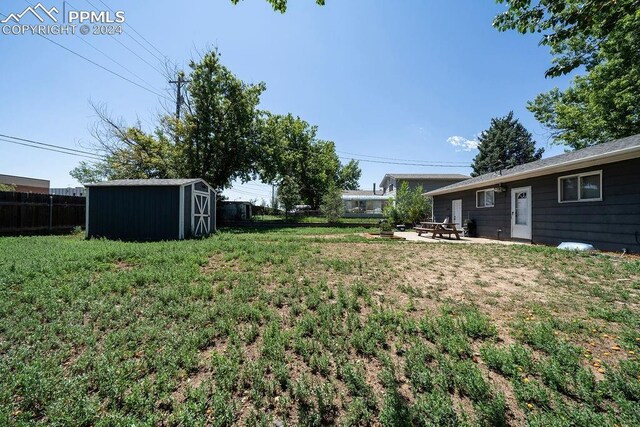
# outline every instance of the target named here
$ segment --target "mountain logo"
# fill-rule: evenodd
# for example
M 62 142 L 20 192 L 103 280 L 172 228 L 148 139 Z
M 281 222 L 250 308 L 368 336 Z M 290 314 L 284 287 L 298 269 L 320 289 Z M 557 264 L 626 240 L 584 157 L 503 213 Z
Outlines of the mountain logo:
M 26 14 L 31 14 L 37 18 L 43 24 L 45 20 L 43 16 L 47 17 L 55 23 L 57 23 L 57 18 L 53 15 L 59 13 L 59 10 L 55 6 L 49 9 L 48 9 L 41 4 L 43 3 L 39 3 L 35 6 L 29 6 L 22 12 L 18 14 L 12 13 L 3 20 L 0 23 L 4 24 L 12 20 L 16 22 L 16 23 L 20 23 L 20 21 Z

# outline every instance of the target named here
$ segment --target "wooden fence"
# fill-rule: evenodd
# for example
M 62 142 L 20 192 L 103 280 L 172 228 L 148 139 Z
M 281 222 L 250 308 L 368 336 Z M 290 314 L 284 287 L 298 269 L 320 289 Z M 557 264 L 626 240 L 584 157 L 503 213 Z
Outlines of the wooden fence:
M 82 197 L 13 192 L 0 192 L 0 235 L 39 234 L 50 234 L 67 232 L 78 226 L 84 227 L 85 223 L 86 198 Z

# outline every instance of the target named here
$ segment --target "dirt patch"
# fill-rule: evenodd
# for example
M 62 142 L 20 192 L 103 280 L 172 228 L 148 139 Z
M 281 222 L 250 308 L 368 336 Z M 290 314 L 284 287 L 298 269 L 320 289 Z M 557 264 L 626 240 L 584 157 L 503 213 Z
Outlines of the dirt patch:
M 133 263 L 121 260 L 119 260 L 115 262 L 115 268 L 119 271 L 128 271 L 132 270 L 135 266 Z

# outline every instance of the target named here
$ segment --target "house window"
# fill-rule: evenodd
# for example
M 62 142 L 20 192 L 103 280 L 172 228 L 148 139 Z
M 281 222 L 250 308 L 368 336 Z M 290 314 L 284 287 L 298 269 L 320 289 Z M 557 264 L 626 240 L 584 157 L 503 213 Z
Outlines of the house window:
M 495 191 L 492 189 L 488 189 L 486 190 L 481 190 L 476 192 L 476 207 L 478 208 L 493 207 L 495 199 Z
M 569 202 L 592 201 L 598 201 L 602 200 L 602 171 L 591 172 L 561 177 L 558 180 L 558 199 L 559 203 Z

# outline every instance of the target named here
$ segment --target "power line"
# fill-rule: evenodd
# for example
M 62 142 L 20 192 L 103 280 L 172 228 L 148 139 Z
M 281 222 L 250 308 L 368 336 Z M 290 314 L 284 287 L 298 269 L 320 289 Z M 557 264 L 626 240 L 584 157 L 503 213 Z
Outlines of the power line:
M 336 152 L 350 155 L 354 156 L 385 160 L 398 161 L 416 162 L 423 163 L 431 163 L 454 164 L 462 164 L 466 165 L 469 163 L 458 161 L 459 162 L 445 161 L 426 161 L 411 159 L 407 159 L 387 157 L 376 156 L 361 154 L 354 153 L 338 150 Z
M 146 84 L 149 88 L 153 88 L 153 85 L 126 67 L 103 51 L 76 33 L 76 37 L 84 43 L 88 45 L 114 63 L 120 67 Z M 77 11 L 78 9 L 67 1 L 67 5 L 71 6 L 71 8 Z
M 137 31 L 136 32 L 135 28 L 130 24 L 126 22 L 124 23 L 129 27 L 143 40 L 153 48 L 166 60 L 167 56 L 165 55 L 144 37 Z M 134 38 L 129 34 L 125 32 L 125 34 L 138 44 L 162 64 L 163 60 L 157 56 L 146 47 Z M 115 11 L 103 1 L 99 0 L 105 7 L 115 14 Z M 93 7 L 97 10 L 98 8 L 92 4 L 90 0 L 85 0 Z
M 0 138 L 0 141 L 23 146 L 33 148 L 39 149 L 47 151 L 56 152 L 73 156 L 87 158 L 93 160 L 102 160 L 98 157 L 91 156 L 80 154 L 78 154 L 71 152 L 64 151 L 46 147 L 36 145 L 32 145 L 25 143 L 2 138 Z
M 88 58 L 66 47 L 43 35 L 39 34 L 39 35 L 48 41 L 77 56 L 104 70 L 142 89 L 170 101 L 172 100 L 164 95 L 146 87 L 141 85 L 136 82 L 129 79 L 116 72 L 111 70 Z
M 127 26 L 131 28 L 137 35 L 154 49 L 161 55 L 165 58 L 167 58 L 167 56 L 162 52 L 154 45 L 137 31 L 135 29 L 132 25 L 126 22 L 125 22 Z M 101 3 L 111 11 L 115 13 L 112 8 L 107 5 L 103 0 L 97 0 Z
M 170 100 L 168 97 L 153 90 L 139 84 L 104 66 L 86 57 L 43 35 L 37 32 L 37 35 L 67 51 L 102 69 L 107 72 L 116 76 L 146 91 L 154 94 L 165 99 Z M 7 17 L 6 15 L 0 12 L 0 15 Z
M 0 137 L 9 138 L 15 140 L 44 146 L 49 147 L 66 150 L 69 151 L 92 156 L 99 157 L 99 155 L 90 152 L 66 147 L 53 144 L 49 144 L 33 140 L 22 138 L 4 134 L 0 134 Z
M 437 163 L 425 164 L 419 163 L 397 162 L 386 161 L 382 161 L 363 159 L 351 157 L 337 156 L 343 160 L 356 160 L 364 162 L 382 164 L 388 164 L 409 166 L 430 167 L 445 167 L 456 168 L 465 167 L 462 165 L 441 164 Z

